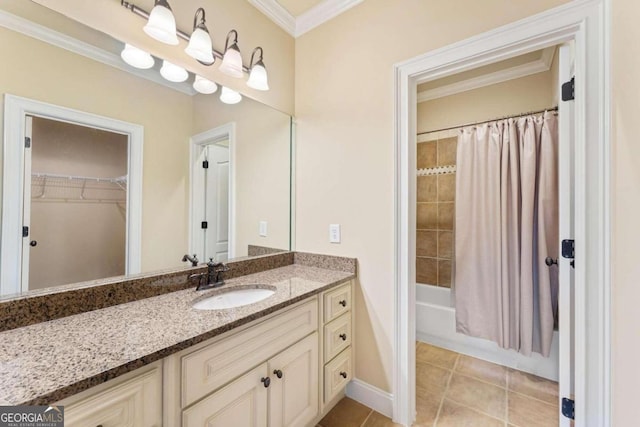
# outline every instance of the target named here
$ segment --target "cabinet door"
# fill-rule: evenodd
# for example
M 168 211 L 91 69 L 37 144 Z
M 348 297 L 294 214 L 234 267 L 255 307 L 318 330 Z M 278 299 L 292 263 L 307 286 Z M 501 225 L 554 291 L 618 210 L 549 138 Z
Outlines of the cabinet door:
M 264 363 L 183 412 L 183 427 L 229 427 L 233 426 L 252 427 L 267 427 L 267 407 L 268 389 L 262 379 L 267 379 L 267 364 Z M 265 383 L 268 387 L 269 380 Z
M 269 361 L 269 374 L 271 381 L 269 400 L 269 427 L 304 426 L 314 419 L 318 412 L 318 336 L 316 332 L 276 356 Z

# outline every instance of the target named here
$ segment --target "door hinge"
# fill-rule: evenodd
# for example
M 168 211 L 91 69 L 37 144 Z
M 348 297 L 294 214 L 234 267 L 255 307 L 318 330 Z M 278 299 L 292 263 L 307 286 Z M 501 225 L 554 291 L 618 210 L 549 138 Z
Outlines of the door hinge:
M 567 398 L 562 398 L 562 413 L 565 417 L 573 420 L 575 417 L 575 404 L 574 400 Z
M 572 77 L 571 80 L 563 84 L 562 83 L 561 91 L 561 95 L 562 101 L 567 101 L 574 100 L 575 98 L 575 77 Z
M 30 148 L 31 146 L 31 138 L 29 137 L 25 137 L 25 148 Z
M 204 160 L 202 163 L 202 167 L 205 169 L 208 169 L 209 168 L 209 164 L 208 160 Z
M 574 262 L 575 254 L 575 241 L 572 239 L 564 239 L 566 240 L 562 240 L 561 247 L 561 255 L 565 258 L 570 259 L 572 260 L 570 264 L 571 266 L 575 268 L 575 260 Z
M 29 235 L 29 227 L 27 226 L 23 226 L 22 229 L 22 236 L 24 237 L 28 237 Z
M 201 224 L 201 228 L 203 229 L 207 229 L 208 227 L 208 222 L 206 221 L 202 221 Z

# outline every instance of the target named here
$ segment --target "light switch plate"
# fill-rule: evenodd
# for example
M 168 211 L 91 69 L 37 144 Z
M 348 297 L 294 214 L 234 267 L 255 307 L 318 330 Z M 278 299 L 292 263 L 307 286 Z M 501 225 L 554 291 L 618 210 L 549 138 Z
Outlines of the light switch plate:
M 341 235 L 340 224 L 330 224 L 329 229 L 329 239 L 330 243 L 340 243 L 341 241 Z
M 259 235 L 263 237 L 266 237 L 267 235 L 267 221 L 260 221 L 259 224 Z

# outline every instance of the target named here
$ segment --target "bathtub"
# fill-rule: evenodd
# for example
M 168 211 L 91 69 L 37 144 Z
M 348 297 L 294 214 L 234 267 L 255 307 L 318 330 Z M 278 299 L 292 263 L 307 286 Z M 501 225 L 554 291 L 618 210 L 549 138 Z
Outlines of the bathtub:
M 559 361 L 558 352 L 558 331 L 554 332 L 550 357 L 545 358 L 536 353 L 529 357 L 522 355 L 516 351 L 503 349 L 493 342 L 483 339 L 471 337 L 455 332 L 455 310 L 453 302 L 453 296 L 450 289 L 417 283 L 416 296 L 416 336 L 417 340 L 491 362 L 537 375 L 558 382 Z

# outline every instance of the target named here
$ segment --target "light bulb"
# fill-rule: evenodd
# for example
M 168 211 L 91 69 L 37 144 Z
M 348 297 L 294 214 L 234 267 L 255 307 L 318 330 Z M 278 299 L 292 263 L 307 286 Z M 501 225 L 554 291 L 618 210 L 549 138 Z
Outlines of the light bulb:
M 221 92 L 220 99 L 223 103 L 228 104 L 235 104 L 239 103 L 242 99 L 242 98 L 241 94 L 228 88 L 223 86 Z
M 202 77 L 196 74 L 195 80 L 193 84 L 194 89 L 198 92 L 204 94 L 212 94 L 217 91 L 218 87 L 216 83 Z
M 160 72 L 161 76 L 169 81 L 177 83 L 183 82 L 188 79 L 188 73 L 185 69 L 174 64 L 164 59 Z
M 121 58 L 129 65 L 139 69 L 147 69 L 152 68 L 155 62 L 152 56 L 148 53 L 129 44 L 125 44 L 125 46 L 121 53 Z

